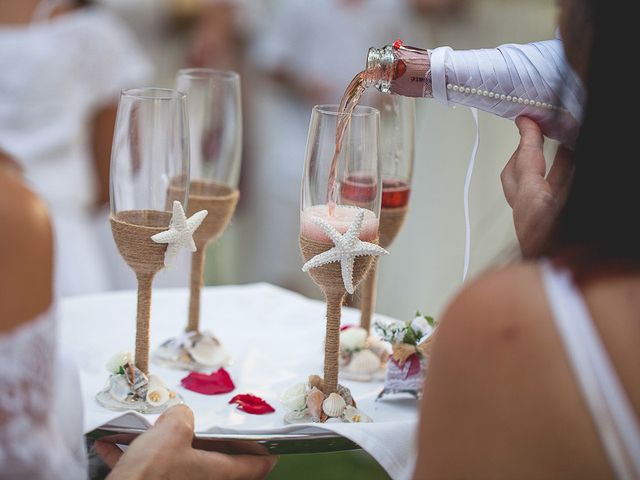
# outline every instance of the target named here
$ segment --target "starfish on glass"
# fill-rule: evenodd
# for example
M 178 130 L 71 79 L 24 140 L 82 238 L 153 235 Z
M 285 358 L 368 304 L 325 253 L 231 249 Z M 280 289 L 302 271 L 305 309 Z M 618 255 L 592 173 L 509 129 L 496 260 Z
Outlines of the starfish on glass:
M 342 279 L 346 290 L 349 294 L 353 294 L 355 289 L 353 283 L 353 270 L 356 257 L 361 256 L 377 256 L 390 254 L 385 249 L 375 244 L 368 242 L 364 242 L 359 239 L 359 233 L 361 229 L 365 213 L 364 209 L 359 208 L 353 221 L 345 234 L 340 234 L 332 225 L 322 218 L 314 217 L 311 220 L 320 227 L 332 241 L 335 246 L 331 249 L 317 255 L 312 258 L 303 265 L 302 269 L 305 273 L 310 269 L 334 262 L 341 262 Z
M 208 214 L 208 210 L 202 210 L 193 214 L 191 217 L 187 218 L 181 203 L 178 201 L 173 201 L 173 213 L 168 230 L 155 234 L 150 238 L 157 243 L 164 243 L 168 244 L 165 254 L 164 261 L 165 267 L 168 267 L 180 250 L 185 246 L 189 248 L 191 252 L 195 252 L 197 248 L 193 239 L 193 234 L 197 229 Z

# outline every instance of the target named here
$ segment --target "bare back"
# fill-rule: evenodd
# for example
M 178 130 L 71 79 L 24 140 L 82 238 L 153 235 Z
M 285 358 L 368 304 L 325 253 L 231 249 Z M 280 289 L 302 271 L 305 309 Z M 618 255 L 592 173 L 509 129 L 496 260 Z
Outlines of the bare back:
M 423 403 L 419 455 L 415 478 L 517 478 L 521 479 L 560 478 L 612 478 L 613 472 L 600 442 L 594 422 L 570 365 L 553 318 L 537 264 L 529 263 L 510 267 L 484 276 L 463 290 L 448 308 L 443 320 L 430 364 Z M 583 289 L 583 295 L 597 329 L 635 410 L 636 418 L 640 418 L 640 332 L 640 275 L 612 277 L 594 282 Z

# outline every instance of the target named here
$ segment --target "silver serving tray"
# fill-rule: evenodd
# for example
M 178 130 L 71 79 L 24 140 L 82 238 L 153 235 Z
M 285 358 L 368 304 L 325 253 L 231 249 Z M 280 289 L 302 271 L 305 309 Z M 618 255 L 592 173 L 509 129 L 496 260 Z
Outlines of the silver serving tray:
M 196 433 L 193 442 L 194 448 L 209 451 L 234 454 L 277 455 L 323 453 L 353 450 L 362 448 L 352 441 L 346 438 L 331 432 L 316 432 L 309 434 L 218 434 Z M 139 435 L 147 430 L 139 428 L 117 427 L 107 427 L 94 430 L 86 435 L 89 439 L 111 442 L 120 445 L 128 445 Z

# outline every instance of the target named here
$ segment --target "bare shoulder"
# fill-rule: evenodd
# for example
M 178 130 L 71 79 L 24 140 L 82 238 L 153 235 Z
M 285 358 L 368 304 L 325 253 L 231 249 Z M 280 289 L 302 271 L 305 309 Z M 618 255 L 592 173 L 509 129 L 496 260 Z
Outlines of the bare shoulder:
M 21 323 L 33 318 L 47 309 L 52 300 L 53 247 L 52 232 L 47 207 L 17 176 L 0 170 L 0 331 L 7 331 Z
M 609 470 L 598 448 L 598 441 L 570 369 L 549 308 L 540 271 L 536 263 L 524 262 L 487 273 L 465 286 L 451 302 L 443 316 L 433 348 L 425 383 L 420 432 L 420 447 L 416 478 L 606 478 Z M 573 460 L 585 452 L 585 461 Z
M 455 296 L 448 306 L 443 316 L 441 334 L 454 340 L 459 336 L 465 339 L 483 340 L 480 346 L 495 346 L 494 341 L 506 345 L 516 343 L 528 329 L 539 327 L 540 323 L 535 321 L 549 312 L 537 263 L 524 262 L 488 272 L 467 285 Z M 491 345 L 483 343 L 488 341 Z

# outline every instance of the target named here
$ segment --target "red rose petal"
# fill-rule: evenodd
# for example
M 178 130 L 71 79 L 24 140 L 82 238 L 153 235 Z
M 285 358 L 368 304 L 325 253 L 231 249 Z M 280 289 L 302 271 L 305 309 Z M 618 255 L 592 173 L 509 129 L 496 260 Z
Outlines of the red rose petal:
M 206 374 L 195 372 L 190 373 L 189 375 L 181 380 L 181 385 L 185 388 L 194 392 L 207 395 L 212 395 L 228 393 L 234 390 L 235 386 L 229 374 L 223 367 L 218 370 L 210 374 Z
M 229 404 L 237 404 L 239 409 L 247 413 L 252 414 L 259 415 L 271 413 L 276 410 L 264 400 L 262 398 L 249 394 L 240 394 L 233 397 L 229 402 Z

